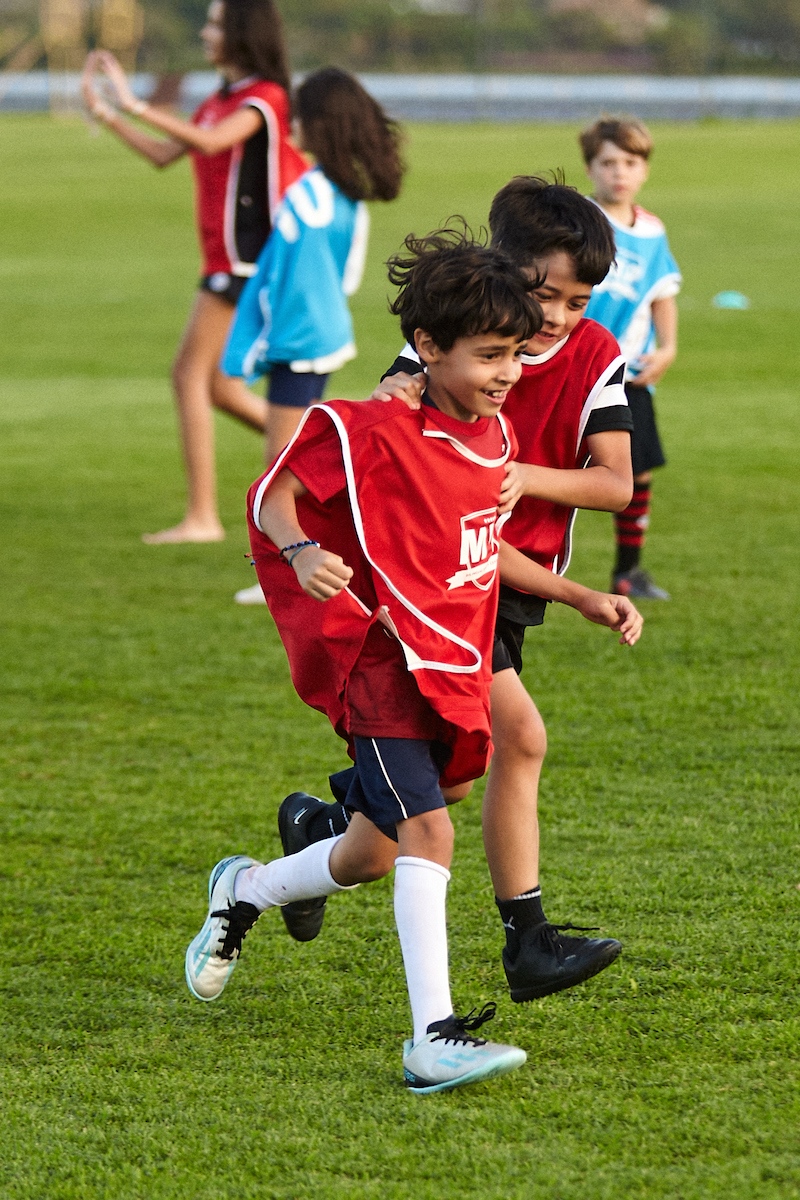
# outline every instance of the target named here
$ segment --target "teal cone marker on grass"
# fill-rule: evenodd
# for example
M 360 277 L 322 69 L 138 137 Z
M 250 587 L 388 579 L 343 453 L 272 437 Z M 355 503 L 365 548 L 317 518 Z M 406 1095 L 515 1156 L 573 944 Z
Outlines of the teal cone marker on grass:
M 750 308 L 750 299 L 738 291 L 723 291 L 714 296 L 712 302 L 713 306 L 719 309 L 746 310 Z

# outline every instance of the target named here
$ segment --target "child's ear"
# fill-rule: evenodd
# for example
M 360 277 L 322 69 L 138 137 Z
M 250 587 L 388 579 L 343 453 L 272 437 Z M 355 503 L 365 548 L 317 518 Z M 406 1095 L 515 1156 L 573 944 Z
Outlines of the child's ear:
M 441 354 L 441 350 L 429 333 L 422 329 L 416 329 L 414 332 L 414 343 L 417 354 L 424 363 L 429 364 L 438 361 Z

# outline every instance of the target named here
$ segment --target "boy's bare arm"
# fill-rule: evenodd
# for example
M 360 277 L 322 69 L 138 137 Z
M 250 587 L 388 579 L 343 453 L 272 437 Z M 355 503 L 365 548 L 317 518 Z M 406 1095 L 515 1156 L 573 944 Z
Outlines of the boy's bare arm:
M 278 548 L 293 546 L 309 540 L 298 521 L 296 501 L 308 491 L 297 477 L 287 469 L 283 469 L 265 494 L 260 508 L 259 521 L 262 530 Z M 324 601 L 336 595 L 346 587 L 352 577 L 353 572 L 338 555 L 312 544 L 288 553 L 286 557 L 304 591 L 317 600 Z
M 657 344 L 657 349 L 649 354 L 641 356 L 642 368 L 634 381 L 639 386 L 653 386 L 658 383 L 674 360 L 677 354 L 678 310 L 675 296 L 654 300 L 651 309 Z
M 536 466 L 519 462 L 517 466 L 523 481 L 523 494 L 571 507 L 609 511 L 623 511 L 631 501 L 633 481 L 630 451 L 630 434 L 623 430 L 612 430 L 589 435 L 586 439 L 586 446 L 591 458 L 588 468 L 574 470 Z
M 504 541 L 500 543 L 500 577 L 502 582 L 518 590 L 573 607 L 588 620 L 608 627 L 620 633 L 620 644 L 634 645 L 641 635 L 643 617 L 627 597 L 599 592 L 557 575 L 531 560 Z

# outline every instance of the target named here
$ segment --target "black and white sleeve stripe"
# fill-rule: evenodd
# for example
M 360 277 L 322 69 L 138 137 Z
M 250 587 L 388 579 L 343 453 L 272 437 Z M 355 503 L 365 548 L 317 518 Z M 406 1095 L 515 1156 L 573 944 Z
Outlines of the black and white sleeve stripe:
M 624 378 L 625 364 L 621 363 L 617 369 L 606 382 L 595 398 L 585 427 L 584 436 L 615 430 L 633 431 L 633 422 L 624 389 Z
M 424 367 L 416 352 L 410 344 L 406 343 L 401 352 L 394 361 L 391 366 L 381 377 L 381 382 L 388 377 L 403 372 L 407 374 L 412 375 L 419 373 Z

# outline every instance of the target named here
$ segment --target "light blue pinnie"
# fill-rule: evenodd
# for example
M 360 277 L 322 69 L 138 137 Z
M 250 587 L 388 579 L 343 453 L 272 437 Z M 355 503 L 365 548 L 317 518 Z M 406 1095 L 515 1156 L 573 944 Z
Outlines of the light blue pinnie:
M 328 374 L 355 356 L 354 331 L 346 298 L 356 291 L 363 275 L 369 226 L 366 204 L 349 198 L 315 166 L 289 188 L 276 215 L 274 226 L 257 262 L 256 272 L 242 293 L 222 361 L 222 370 L 230 376 L 243 376 L 250 381 L 268 373 L 274 364 L 288 364 L 296 373 Z
M 681 284 L 681 274 L 670 249 L 663 223 L 654 215 L 635 205 L 635 218 L 633 226 L 625 226 L 609 217 L 616 243 L 616 259 L 604 281 L 594 287 L 585 315 L 607 328 L 616 337 L 627 364 L 626 379 L 635 384 L 640 357 L 656 349 L 656 338 L 651 309 L 653 301 L 678 295 Z

